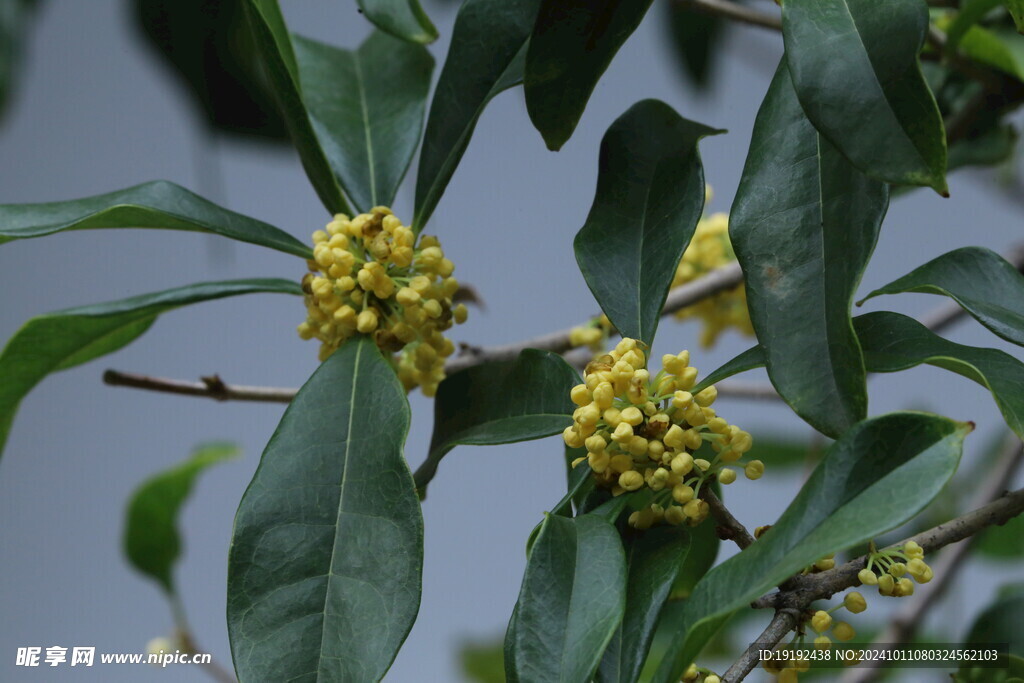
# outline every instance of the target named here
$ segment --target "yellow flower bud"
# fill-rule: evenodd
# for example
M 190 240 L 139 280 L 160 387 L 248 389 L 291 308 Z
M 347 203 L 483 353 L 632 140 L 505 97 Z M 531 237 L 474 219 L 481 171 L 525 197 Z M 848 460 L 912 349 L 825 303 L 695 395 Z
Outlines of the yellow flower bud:
M 901 562 L 894 562 L 889 568 L 888 573 L 897 578 L 904 576 L 907 572 L 907 568 L 905 564 Z
M 899 590 L 900 596 L 909 596 L 914 594 L 914 583 L 908 578 L 900 578 L 896 586 Z
M 695 461 L 690 454 L 684 452 L 676 455 L 671 461 L 671 467 L 673 472 L 678 475 L 683 476 L 689 473 L 693 469 Z
M 468 317 L 468 310 L 465 304 L 459 303 L 452 309 L 453 317 L 456 323 L 459 324 L 465 323 Z
M 823 633 L 829 630 L 832 624 L 832 618 L 830 614 L 822 610 L 818 610 L 813 616 L 810 623 L 813 629 L 819 633 Z
M 814 645 L 816 649 L 827 649 L 830 645 L 832 641 L 828 636 L 820 635 L 814 639 Z
M 909 559 L 923 559 L 924 552 L 920 545 L 914 541 L 909 541 L 903 545 L 903 551 Z
M 764 474 L 764 465 L 762 461 L 758 460 L 752 460 L 744 467 L 744 472 L 747 478 L 751 480 L 757 480 Z
M 617 428 L 620 424 L 621 420 L 621 412 L 616 408 L 610 408 L 604 411 L 603 416 L 604 421 L 613 429 Z M 630 435 L 632 434 L 632 430 L 630 427 Z
M 665 510 L 664 517 L 665 522 L 674 526 L 677 526 L 685 522 L 686 516 L 681 506 L 671 505 Z
M 592 452 L 600 452 L 605 450 L 607 443 L 603 437 L 599 435 L 594 435 L 589 437 L 585 441 L 585 447 Z
M 563 432 L 563 439 L 568 446 L 572 448 L 578 448 L 583 446 L 584 441 L 583 437 L 579 434 L 574 426 L 569 426 Z
M 840 621 L 841 622 L 836 623 L 832 630 L 833 636 L 840 641 L 848 641 L 855 637 L 856 634 L 854 628 L 849 623 Z
M 878 585 L 878 578 L 872 570 L 866 568 L 859 571 L 858 575 L 858 579 L 862 585 Z
M 396 293 L 396 301 L 403 306 L 411 306 L 419 303 L 421 299 L 421 295 L 410 287 L 403 287 Z
M 862 594 L 856 591 L 852 591 L 844 597 L 844 607 L 852 613 L 856 614 L 865 611 L 867 606 L 866 601 Z
M 359 332 L 366 334 L 373 332 L 377 328 L 378 322 L 378 315 L 375 309 L 369 308 L 358 314 L 356 326 Z
M 698 458 L 693 460 L 694 465 L 702 471 L 706 472 L 710 467 L 710 462 L 707 460 L 702 458 Z
M 713 404 L 717 397 L 717 388 L 713 385 L 704 389 L 694 396 L 694 401 L 703 407 L 708 407 Z
M 678 503 L 684 505 L 691 503 L 693 501 L 695 493 L 693 488 L 687 485 L 680 483 L 673 487 L 672 492 L 673 499 Z
M 611 457 L 610 464 L 610 468 L 617 473 L 623 473 L 632 470 L 633 466 L 632 458 L 628 455 L 624 454 L 618 454 Z
M 834 557 L 830 556 L 817 561 L 814 565 L 814 569 L 821 571 L 826 571 L 834 568 L 835 564 Z
M 877 578 L 878 591 L 882 595 L 889 596 L 893 595 L 896 585 L 895 579 L 890 574 L 884 574 Z
M 597 452 L 588 452 L 587 456 L 588 464 L 594 472 L 600 474 L 606 471 L 609 465 L 610 457 L 608 453 L 604 450 Z
M 723 468 L 718 474 L 718 480 L 723 484 L 727 485 L 735 482 L 737 476 L 735 470 L 728 468 Z
M 635 435 L 630 440 L 626 447 L 630 454 L 636 456 L 640 456 L 647 453 L 648 443 L 647 439 L 641 436 Z
M 622 473 L 618 479 L 618 485 L 628 491 L 635 491 L 642 487 L 644 483 L 643 476 L 638 472 L 634 470 L 630 470 Z
M 621 443 L 627 443 L 632 438 L 633 434 L 632 426 L 624 421 L 618 424 L 611 436 L 612 440 Z
M 570 393 L 570 398 L 572 402 L 581 407 L 590 404 L 592 400 L 590 393 L 584 383 L 573 387 Z

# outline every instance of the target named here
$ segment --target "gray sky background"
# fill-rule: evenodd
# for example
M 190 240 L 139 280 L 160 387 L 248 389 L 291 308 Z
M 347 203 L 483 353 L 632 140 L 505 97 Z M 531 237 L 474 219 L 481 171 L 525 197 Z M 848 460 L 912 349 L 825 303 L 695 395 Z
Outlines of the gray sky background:
M 222 438 L 240 443 L 245 457 L 207 472 L 182 515 L 186 549 L 177 577 L 197 639 L 222 665 L 231 666 L 224 617 L 226 555 L 235 507 L 282 412 L 283 406 L 214 402 L 107 387 L 99 380 L 105 367 L 182 378 L 218 372 L 229 383 L 299 386 L 316 366 L 316 344 L 299 340 L 293 328 L 304 316 L 300 300 L 279 295 L 252 295 L 189 307 L 166 315 L 143 338 L 113 356 L 47 378 L 22 404 L 0 465 L 0 555 L 5 566 L 0 581 L 0 680 L 161 681 L 204 680 L 195 669 L 103 666 L 30 670 L 13 667 L 17 646 L 92 645 L 105 652 L 140 652 L 150 638 L 170 632 L 171 618 L 157 586 L 132 572 L 120 554 L 124 500 L 142 480 L 179 461 L 199 442 Z M 717 193 L 709 210 L 727 211 L 742 169 L 753 119 L 782 49 L 779 36 L 750 27 L 731 30 L 712 92 L 700 96 L 684 83 L 666 47 L 660 0 L 603 77 L 575 135 L 559 154 L 549 153 L 528 121 L 520 90 L 501 95 L 488 110 L 427 232 L 439 235 L 460 279 L 477 285 L 488 305 L 452 336 L 479 344 L 507 342 L 584 321 L 596 308 L 572 255 L 572 240 L 592 203 L 599 140 L 608 125 L 637 99 L 658 96 L 687 117 L 731 131 L 701 143 L 707 178 Z M 20 87 L 0 131 L 0 203 L 73 199 L 164 177 L 204 194 L 211 190 L 200 169 L 219 169 L 224 183 L 213 200 L 306 238 L 328 219 L 291 151 L 204 136 L 177 80 L 143 45 L 123 0 L 51 0 L 43 5 L 28 48 Z M 519 590 L 527 534 L 565 489 L 560 442 L 555 439 L 501 447 L 456 449 L 443 463 L 424 506 L 426 525 L 425 589 L 418 622 L 388 677 L 389 681 L 458 681 L 456 650 L 460 641 L 500 637 Z M 201 235 L 155 231 L 93 231 L 12 243 L 0 246 L 0 339 L 6 340 L 33 314 L 201 281 L 259 276 L 301 278 L 304 263 L 283 254 Z M 894 200 L 862 293 L 950 249 L 977 243 L 1000 251 L 1022 236 L 1019 206 L 991 189 L 988 171 L 960 171 L 949 178 L 953 198 L 944 201 L 925 189 Z M 1001 424 L 990 395 L 973 383 L 928 367 L 871 380 L 871 414 L 912 406 L 978 422 L 978 433 L 969 438 L 962 473 Z M 371 31 L 350 0 L 285 3 L 292 30 L 353 48 Z M 800 485 L 796 477 L 771 471 L 758 483 L 741 480 L 726 492 L 737 516 L 751 527 L 773 521 Z M 963 576 L 971 597 L 953 597 L 931 622 L 965 626 L 1012 570 L 975 561 Z M 722 400 L 719 412 L 754 433 L 805 435 L 811 430 L 781 406 Z M 691 348 L 694 362 L 705 374 L 750 344 L 729 333 L 712 352 L 700 352 L 694 325 L 663 324 L 654 355 Z M 433 405 L 416 394 L 407 456 L 414 467 L 425 457 Z M 874 300 L 864 307 L 919 314 L 943 302 L 938 297 L 908 295 Z M 443 36 L 431 49 L 441 66 L 457 3 L 426 3 Z M 948 333 L 955 341 L 1014 350 L 969 320 Z M 410 219 L 414 170 L 394 207 L 400 217 Z M 869 598 L 869 616 L 884 613 L 882 600 Z

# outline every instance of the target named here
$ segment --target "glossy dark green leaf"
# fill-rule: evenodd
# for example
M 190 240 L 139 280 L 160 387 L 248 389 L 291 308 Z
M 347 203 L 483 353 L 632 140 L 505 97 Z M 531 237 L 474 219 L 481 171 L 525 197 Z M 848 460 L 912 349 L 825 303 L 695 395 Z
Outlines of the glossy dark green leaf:
M 550 150 L 558 150 L 571 136 L 597 83 L 618 50 L 640 23 L 653 0 L 542 0 L 526 56 L 524 87 L 529 116 Z
M 626 542 L 626 557 L 627 567 L 625 612 L 622 621 L 605 650 L 597 672 L 596 680 L 602 683 L 632 683 L 638 679 L 655 631 L 659 616 L 672 588 L 673 583 L 691 548 L 691 535 L 686 528 L 663 526 L 649 529 L 634 536 Z
M 808 122 L 797 101 L 787 69 L 781 63 L 756 118 L 750 149 L 730 217 L 730 236 L 744 273 L 748 306 L 757 337 L 766 354 L 769 377 L 777 390 L 798 415 L 824 434 L 834 437 L 866 416 L 867 397 L 864 366 L 850 319 L 851 300 L 875 245 L 888 204 L 888 187 L 861 174 Z
M 420 138 L 434 60 L 424 47 L 377 32 L 373 34 L 355 51 L 344 50 L 299 36 L 294 36 L 293 43 L 301 77 L 303 97 L 312 127 L 343 188 L 356 209 L 366 211 L 375 206 L 392 204 L 399 185 L 411 161 Z
M 720 54 L 722 33 L 726 23 L 722 18 L 711 14 L 697 12 L 684 3 L 678 2 L 659 3 L 664 16 L 662 20 L 673 52 L 681 69 L 692 83 L 702 89 L 707 87 L 713 74 L 716 54 Z
M 786 60 L 801 104 L 814 125 L 850 162 L 870 176 L 892 184 L 927 185 L 946 195 L 946 150 L 943 124 L 936 102 L 922 75 L 918 57 L 929 23 L 927 4 L 919 0 L 840 0 L 834 3 L 817 0 L 785 0 L 782 13 Z
M 960 40 L 959 51 L 967 57 L 977 62 L 991 66 L 1019 80 L 1024 82 L 1024 47 L 1020 46 L 1023 40 L 1019 34 L 1011 32 L 1004 35 L 979 26 L 971 26 Z
M 265 77 L 259 68 L 253 48 L 253 40 L 245 20 L 243 2 L 213 2 L 206 0 L 133 0 L 135 16 L 153 51 L 180 77 L 204 123 L 212 129 L 257 137 L 262 140 L 287 141 L 287 131 Z
M 699 392 L 711 385 L 737 374 L 765 366 L 765 351 L 759 346 L 755 346 L 741 353 L 721 366 L 699 381 L 692 392 Z
M 540 0 L 467 0 L 461 7 L 455 21 L 450 48 L 433 97 L 423 142 L 417 175 L 414 229 L 418 232 L 426 225 L 457 168 L 485 106 L 499 93 L 522 82 L 526 45 L 534 24 Z
M 514 654 L 514 650 L 516 641 L 516 628 L 518 605 L 516 605 L 511 614 L 507 627 L 503 645 L 503 660 L 506 683 L 519 683 L 520 680 L 517 672 Z
M 581 499 L 582 494 L 593 486 L 590 468 L 584 462 L 569 470 L 568 479 L 567 494 L 550 510 L 551 514 L 571 517 L 573 503 Z M 580 457 L 586 457 L 586 449 L 570 449 L 566 447 L 567 452 L 580 452 Z
M 178 529 L 178 514 L 191 492 L 195 479 L 210 466 L 237 456 L 240 450 L 234 444 L 212 443 L 198 447 L 187 460 L 148 479 L 131 496 L 127 509 L 123 546 L 128 559 L 137 570 L 153 578 L 170 594 L 175 593 L 173 569 L 181 551 L 181 541 Z
M 874 312 L 854 318 L 855 328 L 863 346 L 868 369 L 873 372 L 896 372 L 925 363 L 954 372 L 974 381 L 990 390 L 1008 426 L 1019 436 L 1024 437 L 1024 363 L 999 350 L 966 346 L 945 340 L 911 318 L 893 312 Z
M 305 258 L 312 258 L 311 249 L 291 235 L 266 223 L 225 209 L 173 183 L 165 181 L 154 181 L 108 193 L 80 199 L 42 203 L 0 205 L 0 244 L 14 240 L 44 236 L 67 230 L 122 228 L 155 228 L 210 233 L 274 249 Z
M 21 401 L 30 390 L 51 372 L 72 367 L 122 348 L 144 333 L 160 314 L 188 304 L 242 294 L 267 292 L 303 295 L 300 286 L 293 281 L 274 279 L 254 279 L 197 284 L 111 302 L 63 310 L 32 318 L 10 339 L 0 355 L 0 437 L 0 451 L 8 436 L 14 416 Z
M 674 601 L 686 598 L 691 594 L 695 586 L 714 565 L 722 542 L 717 533 L 714 524 L 702 524 L 689 529 L 691 540 L 691 546 L 679 570 L 671 590 L 670 596 Z M 715 482 L 714 486 L 717 491 L 721 487 Z
M 414 622 L 420 602 L 423 547 L 423 521 L 413 482 L 402 452 L 411 419 L 406 396 L 391 366 L 368 336 L 347 341 L 316 370 L 289 406 L 268 445 L 236 514 L 228 571 L 228 624 L 234 662 L 240 681 L 378 681 L 387 671 Z
M 242 0 L 254 43 L 254 49 L 261 63 L 283 118 L 307 176 L 324 206 L 331 214 L 351 212 L 330 160 L 320 141 L 303 100 L 299 67 L 289 32 L 277 0 Z
M 1024 276 L 1013 265 L 991 250 L 979 247 L 964 247 L 939 256 L 889 284 L 870 293 L 864 300 L 883 294 L 894 294 L 904 292 L 917 292 L 949 296 L 962 306 L 969 314 L 998 336 L 1019 345 L 1024 345 Z
M 589 681 L 598 665 L 602 654 L 623 617 L 626 598 L 626 561 L 618 533 L 612 524 L 597 516 L 589 515 L 573 518 L 548 515 L 530 554 L 516 608 L 516 618 L 511 653 L 518 678 L 533 683 L 548 681 L 570 683 Z
M 571 416 L 576 407 L 568 397 L 572 387 L 581 381 L 575 370 L 556 354 L 527 348 L 515 360 L 484 363 L 455 373 L 441 383 L 435 400 L 434 427 L 428 458 L 416 472 L 416 481 L 422 492 L 425 485 L 433 476 L 441 459 L 457 445 L 492 445 L 532 440 L 560 433 L 571 424 Z
M 680 636 L 659 668 L 655 681 L 678 681 L 682 672 L 719 628 L 736 612 L 795 573 L 825 555 L 850 548 L 897 527 L 915 516 L 939 493 L 955 471 L 961 455 L 963 439 L 973 426 L 924 413 L 901 412 L 888 414 L 859 423 L 844 434 L 832 447 L 778 521 L 754 544 L 711 570 L 697 586 L 684 606 Z
M 1024 658 L 1013 655 L 1000 655 L 995 661 L 985 666 L 974 666 L 966 665 L 961 667 L 955 674 L 951 674 L 953 683 L 1024 683 Z
M 38 0 L 3 0 L 0 4 L 0 115 L 2 115 L 8 103 L 12 89 L 20 74 L 22 46 L 29 32 L 34 13 L 38 4 Z
M 1024 611 L 1024 584 L 1010 584 L 999 591 L 995 601 L 978 615 L 963 640 L 967 644 L 1009 644 L 1009 654 L 1024 658 L 1024 641 L 1021 630 L 1021 616 Z
M 702 137 L 722 132 L 680 117 L 669 105 L 657 100 L 644 100 L 632 106 L 610 126 L 601 142 L 597 190 L 589 215 L 574 241 L 576 258 L 584 278 L 605 314 L 622 334 L 652 344 L 671 281 L 703 211 L 705 195 L 703 169 L 697 145 Z
M 421 6 L 419 0 L 357 0 L 359 6 L 366 17 L 381 30 L 405 41 L 423 44 L 431 43 L 439 37 L 437 30 Z

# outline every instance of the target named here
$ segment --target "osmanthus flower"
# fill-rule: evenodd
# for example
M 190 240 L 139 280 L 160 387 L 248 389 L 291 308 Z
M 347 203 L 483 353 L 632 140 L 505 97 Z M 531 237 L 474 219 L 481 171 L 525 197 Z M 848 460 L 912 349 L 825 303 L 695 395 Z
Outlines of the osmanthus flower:
M 861 570 L 858 575 L 861 584 L 878 586 L 879 594 L 894 597 L 902 597 L 912 595 L 914 591 L 914 581 L 923 584 L 931 581 L 934 575 L 932 569 L 923 561 L 924 551 L 915 541 L 910 541 L 902 545 L 880 551 L 875 550 L 872 544 L 865 569 Z
M 701 277 L 710 271 L 737 260 L 729 238 L 727 213 L 715 213 L 699 220 L 695 233 L 678 266 L 671 285 L 674 288 L 688 283 Z M 678 319 L 700 318 L 704 324 L 700 337 L 700 344 L 705 348 L 712 346 L 722 331 L 733 327 L 744 335 L 753 336 L 754 332 L 748 311 L 744 284 L 731 288 L 678 311 L 675 315 Z
M 691 663 L 679 680 L 683 683 L 721 683 L 721 678 L 710 670 L 702 667 L 698 667 L 695 663 Z
M 351 218 L 339 213 L 324 229 L 313 232 L 314 258 L 308 261 L 309 271 L 302 280 L 308 319 L 297 327 L 300 338 L 320 340 L 319 359 L 324 361 L 348 339 L 358 334 L 370 335 L 385 354 L 395 354 L 392 360 L 407 391 L 420 386 L 425 395 L 433 396 L 444 377 L 444 362 L 454 351 L 454 344 L 442 334 L 456 323 L 465 322 L 468 313 L 464 304 L 453 305 L 452 298 L 460 286 L 452 275 L 455 266 L 445 257 L 437 238 L 425 235 L 417 241 L 415 234 L 385 207 L 376 207 L 369 212 Z
M 760 478 L 764 467 L 760 461 L 740 461 L 753 445 L 750 434 L 720 418 L 712 406 L 718 394 L 713 385 L 691 394 L 697 382 L 697 369 L 689 365 L 690 352 L 662 356 L 663 369 L 652 377 L 646 367 L 646 356 L 639 341 L 628 338 L 621 340 L 612 352 L 589 363 L 584 372 L 585 382 L 572 388 L 570 398 L 577 405 L 571 426 L 564 429 L 563 438 L 570 447 L 587 447 L 587 456 L 577 459 L 572 466 L 588 465 L 598 485 L 610 489 L 614 496 L 648 487 L 655 495 L 653 503 L 631 515 L 628 523 L 641 530 L 658 523 L 698 525 L 709 513 L 708 504 L 698 496 L 702 487 L 716 479 L 725 485 L 736 480 L 735 466 L 743 467 L 750 479 Z M 703 443 L 709 443 L 715 455 L 712 460 L 694 456 Z
M 855 628 L 847 622 L 835 619 L 833 615 L 836 611 L 844 608 L 852 613 L 860 613 L 866 609 L 866 602 L 861 594 L 855 591 L 847 594 L 842 602 L 830 608 L 804 612 L 802 627 L 798 628 L 792 640 L 782 647 L 802 651 L 809 647 L 824 649 L 830 647 L 834 640 L 844 642 L 851 640 L 856 636 Z M 811 666 L 811 658 L 780 658 L 772 660 L 765 659 L 762 666 L 770 673 L 777 677 L 777 681 L 794 683 L 799 680 L 799 674 L 808 671 Z M 843 659 L 849 663 L 857 663 Z

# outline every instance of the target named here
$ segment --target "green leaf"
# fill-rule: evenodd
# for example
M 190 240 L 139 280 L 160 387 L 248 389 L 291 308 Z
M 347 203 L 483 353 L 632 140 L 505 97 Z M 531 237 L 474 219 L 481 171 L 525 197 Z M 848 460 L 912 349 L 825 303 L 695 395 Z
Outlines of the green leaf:
M 670 41 L 672 51 L 675 55 L 682 70 L 693 84 L 702 90 L 707 88 L 713 71 L 715 56 L 721 54 L 722 33 L 726 23 L 721 17 L 694 11 L 684 3 L 674 2 L 660 3 L 664 14 L 662 21 Z
M 991 391 L 999 409 L 1011 430 L 1024 439 L 1024 363 L 999 350 L 966 346 L 945 340 L 911 318 L 893 312 L 874 312 L 854 318 L 855 328 L 863 346 L 868 369 L 873 372 L 897 372 L 925 363 L 954 372 L 974 381 Z
M 1024 640 L 1021 636 L 1021 615 L 1024 610 L 1024 584 L 1011 584 L 1000 590 L 996 600 L 978 615 L 963 641 L 966 644 L 1009 644 L 1009 654 L 1024 658 Z
M 433 97 L 423 142 L 417 175 L 414 230 L 418 232 L 426 225 L 457 168 L 485 106 L 499 93 L 522 82 L 527 41 L 533 28 L 540 0 L 467 0 L 461 7 L 455 21 L 450 48 Z
M 0 385 L 0 451 L 5 442 L 18 406 L 27 393 L 49 373 L 78 365 L 122 348 L 144 333 L 160 314 L 188 304 L 242 294 L 268 292 L 302 295 L 301 287 L 295 282 L 277 279 L 252 279 L 197 284 L 111 302 L 62 310 L 32 318 L 10 339 L 0 355 L 0 377 L 5 378 Z
M 438 38 L 437 30 L 421 6 L 419 0 L 357 0 L 358 5 L 367 18 L 378 28 L 402 40 L 423 44 L 431 43 Z
M 543 137 L 549 149 L 558 150 L 571 136 L 597 83 L 618 50 L 640 23 L 653 0 L 542 0 L 527 53 L 524 84 L 527 109 L 532 122 Z
M 212 130 L 224 131 L 232 134 L 253 136 L 261 141 L 286 142 L 287 134 L 283 119 L 279 115 L 265 76 L 259 69 L 253 48 L 253 40 L 246 23 L 242 2 L 209 3 L 204 0 L 134 0 L 134 15 L 152 50 L 179 76 L 204 124 Z
M 0 205 L 0 244 L 15 240 L 44 236 L 67 230 L 122 228 L 149 228 L 211 233 L 292 254 L 305 259 L 313 257 L 311 248 L 284 231 L 258 220 L 225 209 L 173 183 L 166 181 L 153 181 L 124 189 L 80 199 L 44 203 Z
M 862 302 L 879 295 L 906 292 L 917 292 L 950 296 L 973 317 L 999 337 L 1019 345 L 1024 345 L 1024 276 L 1013 265 L 991 250 L 980 247 L 964 247 L 941 255 L 891 283 L 871 292 Z
M 29 31 L 31 22 L 38 5 L 38 0 L 3 0 L 0 4 L 0 115 L 4 114 L 12 89 L 19 75 L 22 49 L 22 45 Z
M 294 36 L 293 43 L 301 77 L 303 96 L 311 125 L 346 194 L 357 209 L 365 211 L 380 205 L 390 206 L 419 143 L 434 60 L 424 47 L 377 32 L 373 34 L 355 51 L 344 50 L 300 36 Z
M 632 106 L 610 126 L 601 143 L 597 189 L 589 215 L 573 242 L 578 265 L 602 310 L 622 334 L 652 344 L 666 297 L 679 262 L 703 212 L 705 194 L 703 170 L 697 144 L 702 137 L 722 132 L 682 118 L 669 105 L 657 100 L 644 100 Z
M 759 346 L 755 346 L 741 353 L 721 366 L 699 381 L 692 391 L 698 393 L 709 386 L 737 374 L 765 366 L 766 362 L 764 350 Z
M 462 644 L 459 649 L 459 660 L 464 678 L 472 683 L 505 683 L 503 645 L 503 639 L 493 642 L 489 641 L 479 642 L 467 642 Z
M 679 569 L 671 590 L 670 596 L 674 601 L 689 597 L 696 585 L 714 565 L 721 545 L 721 540 L 718 536 L 714 524 L 702 524 L 689 529 L 691 547 Z M 715 482 L 713 486 L 721 498 L 720 486 Z
M 691 535 L 687 529 L 664 526 L 650 529 L 635 535 L 627 543 L 626 555 L 627 569 L 625 613 L 603 655 L 595 679 L 602 683 L 634 682 L 638 679 L 653 638 L 658 619 L 682 564 L 691 548 Z
M 867 175 L 892 184 L 928 185 L 941 194 L 947 194 L 945 133 L 938 107 L 922 75 L 917 56 L 925 38 L 929 19 L 926 4 L 920 0 L 840 0 L 834 3 L 817 0 L 785 0 L 782 13 L 785 54 L 800 103 L 815 127 L 853 163 Z
M 123 542 L 124 551 L 132 565 L 161 584 L 168 594 L 174 594 L 173 567 L 180 554 L 181 542 L 177 526 L 179 511 L 190 494 L 196 477 L 210 466 L 237 456 L 240 451 L 235 444 L 213 443 L 198 447 L 189 459 L 150 478 L 133 493 L 128 504 Z
M 589 681 L 599 662 L 602 654 L 623 617 L 626 597 L 626 561 L 618 533 L 613 525 L 598 516 L 588 515 L 572 518 L 548 515 L 530 554 L 516 608 L 516 619 L 511 650 L 516 673 L 521 680 L 533 682 L 556 681 L 567 683 Z
M 888 203 L 888 189 L 883 183 L 868 179 L 847 162 L 803 115 L 784 64 L 780 64 L 756 119 L 750 148 L 730 218 L 730 237 L 744 272 L 749 312 L 758 339 L 767 356 L 768 373 L 773 385 L 797 414 L 821 432 L 833 438 L 866 416 L 867 398 L 864 365 L 850 319 L 850 308 L 854 293 L 873 250 Z
M 951 675 L 953 683 L 1024 683 L 1024 658 L 1013 655 L 1001 655 L 994 661 L 994 666 L 999 668 L 992 668 L 991 664 L 987 666 L 962 666 L 956 673 Z
M 1024 51 L 1018 44 L 1023 40 L 1020 35 L 1011 32 L 1005 35 L 977 26 L 972 26 L 965 34 L 960 42 L 960 51 L 969 58 L 980 63 L 989 65 L 1019 80 L 1024 82 Z M 1010 41 L 1017 43 L 1016 50 Z
M 939 28 L 945 30 L 946 34 L 945 52 L 949 55 L 955 54 L 962 39 L 971 28 L 976 26 L 986 14 L 1002 4 L 1002 0 L 964 0 L 960 5 L 959 9 L 955 12 L 955 17 L 945 26 L 938 22 Z
M 1005 0 L 1005 4 L 1014 21 L 1014 22 L 1019 33 L 1024 34 L 1024 0 Z
M 1019 561 L 1024 555 L 1024 516 L 1018 516 L 1001 525 L 988 528 L 979 537 L 976 549 L 980 555 L 992 560 L 1012 560 Z
M 427 482 L 432 478 L 441 459 L 457 445 L 493 445 L 531 440 L 560 433 L 571 424 L 571 416 L 576 407 L 569 398 L 570 389 L 581 381 L 575 370 L 556 354 L 527 348 L 514 360 L 483 363 L 455 373 L 441 383 L 435 400 L 434 427 L 428 458 L 416 473 L 416 482 L 422 493 Z
M 329 159 L 320 141 L 303 100 L 299 68 L 289 32 L 277 0 L 243 0 L 248 24 L 253 37 L 254 49 L 261 63 L 283 118 L 307 176 L 324 206 L 331 214 L 351 212 Z
M 655 681 L 675 681 L 724 622 L 747 604 L 824 555 L 848 549 L 901 525 L 922 510 L 939 492 L 955 471 L 962 452 L 962 441 L 973 426 L 924 413 L 898 412 L 867 420 L 852 427 L 832 447 L 778 521 L 754 544 L 711 570 L 697 586 L 685 605 L 680 636 L 660 666 Z
M 228 562 L 228 624 L 235 667 L 240 681 L 320 680 L 325 681 L 378 681 L 386 673 L 415 620 L 420 601 L 423 546 L 423 521 L 412 478 L 401 452 L 411 420 L 406 396 L 391 366 L 369 337 L 357 337 L 342 346 L 314 372 L 288 407 L 238 508 Z
M 582 462 L 576 467 L 569 470 L 568 479 L 567 494 L 551 509 L 550 514 L 571 517 L 573 503 L 581 500 L 583 493 L 593 487 L 592 471 L 586 463 Z M 586 449 L 571 449 L 567 447 L 565 452 L 580 452 L 579 457 L 586 457 Z

